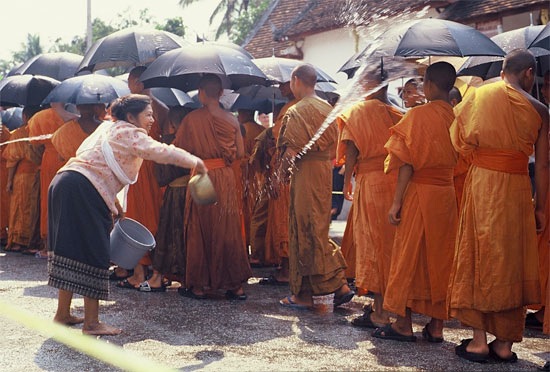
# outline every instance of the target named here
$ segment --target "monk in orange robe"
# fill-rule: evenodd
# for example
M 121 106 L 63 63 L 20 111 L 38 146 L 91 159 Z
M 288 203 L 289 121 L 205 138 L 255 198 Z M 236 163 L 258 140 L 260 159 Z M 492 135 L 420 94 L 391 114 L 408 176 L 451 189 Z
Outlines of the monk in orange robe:
M 524 328 L 525 306 L 540 303 L 540 286 L 538 269 L 537 230 L 542 232 L 545 222 L 544 210 L 546 205 L 548 185 L 548 112 L 546 107 L 529 95 L 535 79 L 535 58 L 528 50 L 515 50 L 507 54 L 503 64 L 502 81 L 477 88 L 456 109 L 456 118 L 450 130 L 454 147 L 463 155 L 472 155 L 472 163 L 464 187 L 454 262 L 449 285 L 449 299 L 450 315 L 473 329 L 473 339 L 464 340 L 455 350 L 460 357 L 477 362 L 486 361 L 490 358 L 500 362 L 514 362 L 518 357 L 511 351 L 513 343 L 521 341 Z M 535 145 L 535 171 L 536 201 L 533 209 L 530 179 L 528 173 L 528 159 L 533 150 Z M 488 345 L 486 332 L 493 334 L 497 338 Z
M 9 201 L 10 197 L 8 192 L 6 190 L 7 181 L 8 177 L 7 163 L 5 159 L 1 156 L 0 157 L 0 240 L 2 245 L 6 245 L 8 236 L 7 232 L 9 220 Z M 0 133 L 0 142 L 7 142 L 10 138 L 10 133 L 9 129 L 5 126 L 1 124 Z M 0 149 L 0 155 L 1 155 L 5 148 L 3 145 Z
M 131 185 L 128 190 L 126 205 L 126 217 L 131 218 L 139 222 L 143 225 L 154 235 L 157 233 L 160 216 L 160 210 L 163 198 L 163 191 L 156 180 L 154 170 L 154 162 L 149 160 L 144 160 L 138 174 L 138 179 L 136 183 Z M 168 129 L 168 108 L 161 102 L 150 94 L 150 91 L 145 89 L 143 84 L 139 79 L 142 74 L 146 71 L 146 66 L 137 66 L 131 70 L 128 76 L 128 87 L 132 93 L 149 95 L 152 100 L 152 107 L 155 120 L 149 134 L 155 140 L 160 141 L 162 133 L 165 133 Z M 138 289 L 140 284 L 144 282 L 146 278 L 146 270 L 152 263 L 149 253 L 146 253 L 135 268 L 133 274 L 127 278 L 117 283 L 117 287 L 131 289 Z M 128 275 L 125 271 L 117 269 L 113 275 L 114 278 L 121 277 Z
M 471 161 L 459 155 L 457 164 L 454 170 L 454 180 L 455 190 L 457 202 L 458 212 L 460 213 L 461 200 L 462 198 L 464 184 L 469 167 Z M 450 102 L 453 107 L 457 106 L 462 100 L 462 96 L 457 87 L 453 87 L 449 93 Z
M 254 110 L 239 109 L 237 117 L 240 124 L 241 132 L 243 136 L 244 150 L 245 154 L 243 158 L 239 159 L 239 167 L 240 179 L 237 179 L 239 189 L 242 190 L 243 214 L 247 252 L 249 245 L 251 250 L 251 263 L 264 265 L 263 255 L 265 250 L 265 245 L 262 238 L 265 236 L 266 222 L 265 216 L 267 215 L 267 206 L 265 202 L 266 198 L 261 198 L 257 181 L 256 176 L 249 164 L 249 160 L 254 148 L 256 137 L 266 129 L 262 126 L 254 121 Z
M 277 150 L 277 142 L 282 126 L 284 116 L 289 108 L 293 106 L 297 101 L 290 90 L 290 84 L 286 82 L 279 87 L 283 96 L 290 100 L 281 107 L 276 107 L 276 111 L 273 113 L 276 118 L 273 126 L 265 130 L 256 140 L 255 148 L 251 160 L 255 171 L 263 180 L 264 189 L 262 193 L 267 195 L 267 228 L 265 232 L 265 244 L 264 259 L 268 262 L 277 262 L 278 266 L 274 273 L 260 280 L 259 285 L 288 285 L 289 277 L 289 221 L 288 217 L 290 200 L 290 189 L 288 184 L 279 182 L 277 170 L 280 166 L 280 155 Z
M 385 173 L 399 170 L 395 194 L 389 213 L 390 223 L 397 226 L 391 256 L 390 270 L 384 300 L 384 309 L 397 315 L 397 321 L 374 331 L 373 336 L 384 339 L 413 342 L 417 340 L 413 334 L 411 312 L 420 313 L 432 318 L 422 331 L 423 337 L 429 342 L 443 342 L 443 320 L 447 319 L 446 297 L 450 270 L 452 263 L 457 222 L 457 209 L 453 178 L 453 170 L 457 161 L 457 155 L 450 140 L 449 128 L 454 118 L 453 109 L 449 102 L 449 92 L 455 83 L 456 75 L 454 67 L 446 62 L 439 62 L 428 66 L 424 78 L 424 93 L 428 103 L 410 109 L 398 124 L 391 128 L 391 136 L 385 147 L 389 153 L 385 161 Z
M 44 246 L 46 245 L 47 227 L 47 195 L 49 186 L 53 178 L 58 170 L 64 163 L 59 156 L 50 139 L 31 140 L 31 144 L 36 147 L 38 151 L 42 153 L 42 159 L 40 169 L 40 235 L 43 241 Z M 44 135 L 51 135 L 66 122 L 76 118 L 76 115 L 66 111 L 63 108 L 63 103 L 52 103 L 50 108 L 39 112 L 30 119 L 28 124 L 29 130 L 29 135 L 32 137 Z M 46 247 L 40 251 L 42 257 L 46 257 L 47 251 Z
M 2 153 L 2 157 L 7 161 L 8 175 L 6 188 L 10 195 L 8 242 L 6 250 L 11 251 L 19 251 L 26 254 L 34 254 L 39 251 L 40 245 L 39 216 L 39 192 L 40 180 L 39 171 L 41 160 L 40 154 L 26 141 L 22 142 L 14 142 L 7 145 Z M 39 107 L 25 107 L 22 113 L 23 125 L 11 133 L 10 140 L 29 138 L 28 121 L 35 113 L 39 111 Z
M 374 328 L 380 327 L 389 322 L 389 316 L 383 309 L 383 297 L 389 274 L 391 254 L 395 231 L 395 227 L 387 222 L 387 212 L 392 204 L 397 178 L 395 174 L 385 175 L 384 170 L 384 163 L 387 153 L 384 147 L 390 136 L 390 128 L 402 118 L 402 112 L 391 106 L 387 96 L 387 85 L 366 100 L 355 105 L 337 118 L 339 137 L 337 156 L 338 164 L 345 164 L 344 197 L 353 202 L 353 210 L 348 216 L 348 222 L 353 227 L 344 234 L 352 234 L 356 255 L 355 281 L 358 291 L 374 293 L 374 305 L 361 316 L 351 321 L 353 325 Z M 355 190 L 353 193 L 351 179 L 355 172 Z
M 297 309 L 313 308 L 313 296 L 334 294 L 334 306 L 339 306 L 352 300 L 355 293 L 349 288 L 345 275 L 346 264 L 338 246 L 334 247 L 329 241 L 330 212 L 332 204 L 332 161 L 338 134 L 336 125 L 332 123 L 306 153 L 298 158 L 297 156 L 321 126 L 333 107 L 315 95 L 316 73 L 314 67 L 308 64 L 301 64 L 292 71 L 290 86 L 298 102 L 286 111 L 277 145 L 281 152 L 282 159 L 280 171 L 283 179 L 290 179 L 289 239 L 290 283 L 291 295 L 279 301 L 280 306 Z
M 235 160 L 244 156 L 243 142 L 238 122 L 231 114 L 220 107 L 219 100 L 223 91 L 220 77 L 207 73 L 199 83 L 199 99 L 203 107 L 192 112 L 186 116 L 177 132 L 173 144 L 203 158 L 206 165 L 209 170 L 208 174 L 214 186 L 218 198 L 217 203 L 209 205 L 198 205 L 188 192 L 185 208 L 185 221 L 184 226 L 187 251 L 187 260 L 185 288 L 180 288 L 179 293 L 183 296 L 198 299 L 206 299 L 206 291 L 225 289 L 227 299 L 245 300 L 247 297 L 242 286 L 252 274 L 241 231 L 240 211 L 235 190 L 236 181 L 231 165 Z

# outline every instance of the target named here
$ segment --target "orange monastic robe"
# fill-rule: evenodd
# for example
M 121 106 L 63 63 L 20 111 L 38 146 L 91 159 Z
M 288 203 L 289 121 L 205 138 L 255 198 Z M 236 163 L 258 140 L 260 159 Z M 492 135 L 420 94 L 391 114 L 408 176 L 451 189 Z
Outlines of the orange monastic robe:
M 4 240 L 8 238 L 7 231 L 9 220 L 9 202 L 10 197 L 6 190 L 6 187 L 8 175 L 6 164 L 6 160 L 1 156 L 0 157 L 0 239 Z M 10 133 L 9 129 L 5 126 L 1 124 L 0 133 L 0 142 L 7 142 L 10 138 Z M 0 147 L 0 156 L 5 149 L 6 145 Z
M 253 122 L 247 122 L 241 125 L 244 130 L 243 140 L 244 146 L 245 156 L 239 160 L 240 166 L 240 184 L 242 192 L 244 225 L 247 247 L 252 241 L 251 232 L 252 229 L 251 224 L 254 217 L 254 210 L 256 205 L 260 200 L 258 193 L 258 187 L 255 175 L 249 164 L 249 160 L 254 148 L 256 137 L 262 133 L 265 129 L 262 125 Z M 252 254 L 256 250 L 264 250 L 263 245 L 257 246 L 252 246 Z M 254 229 L 257 230 L 260 226 L 255 226 Z M 259 221 L 255 220 L 255 224 L 258 225 Z M 255 213 L 263 212 L 260 210 Z M 256 239 L 256 244 L 259 242 Z
M 352 234 L 356 257 L 355 278 L 357 287 L 365 293 L 369 291 L 380 294 L 384 294 L 389 274 L 391 254 L 396 227 L 388 223 L 387 214 L 392 204 L 397 180 L 396 171 L 389 175 L 384 174 L 384 163 L 387 153 L 384 147 L 390 136 L 390 128 L 398 122 L 403 116 L 401 112 L 377 99 L 371 99 L 357 104 L 339 116 L 337 120 L 339 129 L 338 158 L 339 165 L 344 163 L 348 141 L 353 142 L 359 151 L 355 168 L 355 186 L 352 212 L 348 215 L 348 222 L 353 227 L 346 229 L 345 234 Z
M 11 143 L 5 147 L 1 157 L 6 159 L 8 168 L 16 167 L 13 182 L 13 191 L 10 198 L 9 225 L 8 236 L 8 246 L 15 244 L 22 245 L 30 249 L 41 248 L 32 245 L 38 245 L 39 237 L 39 190 L 40 182 L 39 171 L 41 159 L 38 153 L 34 150 L 28 141 Z M 29 137 L 28 125 L 24 125 L 11 133 L 10 140 L 25 138 Z
M 159 185 L 155 177 L 154 162 L 149 160 L 144 160 L 138 174 L 138 179 L 136 183 L 131 185 L 128 190 L 126 212 L 126 216 L 135 220 L 143 224 L 154 236 L 157 233 L 163 196 L 162 190 Z M 160 128 L 155 120 L 149 134 L 155 140 L 160 140 Z M 139 263 L 146 266 L 151 264 L 152 262 L 147 252 Z
M 384 309 L 405 317 L 406 309 L 438 319 L 447 319 L 446 299 L 450 269 L 452 265 L 457 221 L 457 209 L 453 178 L 453 170 L 456 165 L 458 156 L 452 145 L 449 134 L 449 128 L 454 118 L 453 109 L 447 102 L 438 100 L 410 109 L 398 124 L 391 128 L 391 136 L 385 147 L 390 152 L 385 161 L 385 172 L 396 172 L 405 162 L 413 167 L 414 172 L 405 192 L 401 212 L 401 221 L 396 230 L 391 258 L 391 264 L 384 302 Z
M 47 225 L 47 218 L 48 188 L 56 173 L 64 163 L 60 158 L 50 139 L 32 141 L 31 144 L 38 146 L 44 145 L 44 149 L 40 169 L 40 233 L 43 240 L 46 236 L 48 230 Z M 49 108 L 36 113 L 29 121 L 28 125 L 29 129 L 29 133 L 31 137 L 52 134 L 64 124 L 64 120 L 53 108 Z
M 81 127 L 77 121 L 71 120 L 60 127 L 52 136 L 51 141 L 59 156 L 64 162 L 68 161 L 72 157 L 76 156 L 76 151 L 84 140 L 88 137 L 87 133 L 83 131 Z
M 234 290 L 248 280 L 252 275 L 241 231 L 241 222 L 238 201 L 235 191 L 236 183 L 231 164 L 236 160 L 237 150 L 235 138 L 238 130 L 238 123 L 227 114 L 223 117 L 213 116 L 207 108 L 201 108 L 187 114 L 178 130 L 173 144 L 203 159 L 209 170 L 208 174 L 212 181 L 218 197 L 217 203 L 210 205 L 199 205 L 194 202 L 188 191 L 185 209 L 185 221 L 184 225 L 187 253 L 186 288 L 196 288 L 201 290 L 205 288 Z
M 472 155 L 472 163 L 466 179 L 457 237 L 456 250 L 449 288 L 450 315 L 466 325 L 489 332 L 501 340 L 516 342 L 521 341 L 524 327 L 524 306 L 540 303 L 540 289 L 536 230 L 528 167 L 528 157 L 532 153 L 541 125 L 541 117 L 526 97 L 502 81 L 478 88 L 456 107 L 456 119 L 451 128 L 451 135 L 454 147 L 463 155 Z

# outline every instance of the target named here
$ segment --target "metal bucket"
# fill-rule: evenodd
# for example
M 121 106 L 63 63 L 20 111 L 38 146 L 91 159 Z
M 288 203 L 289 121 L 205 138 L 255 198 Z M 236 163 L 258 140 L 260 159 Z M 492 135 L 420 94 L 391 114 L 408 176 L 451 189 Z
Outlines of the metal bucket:
M 130 218 L 122 218 L 116 222 L 110 236 L 110 261 L 125 269 L 132 269 L 137 265 L 139 261 L 146 253 L 154 248 L 156 244 L 154 237 L 148 229 L 137 221 Z

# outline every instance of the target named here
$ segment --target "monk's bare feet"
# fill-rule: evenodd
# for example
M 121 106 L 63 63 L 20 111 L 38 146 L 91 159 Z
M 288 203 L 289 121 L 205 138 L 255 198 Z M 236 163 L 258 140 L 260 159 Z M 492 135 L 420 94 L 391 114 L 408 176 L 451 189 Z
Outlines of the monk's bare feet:
M 487 344 L 483 342 L 476 342 L 475 338 L 467 345 L 466 350 L 468 352 L 485 355 L 488 355 L 489 351 L 489 348 Z
M 123 331 L 119 328 L 117 328 L 100 322 L 93 324 L 84 326 L 82 330 L 83 335 L 84 334 L 91 335 L 98 335 L 111 336 L 118 335 Z
M 429 333 L 432 337 L 437 338 L 442 338 L 443 336 L 443 321 L 437 319 L 433 319 L 428 323 L 427 328 Z
M 84 318 L 71 315 L 64 317 L 57 317 L 59 316 L 54 317 L 54 322 L 65 325 L 72 325 L 81 324 L 84 322 Z

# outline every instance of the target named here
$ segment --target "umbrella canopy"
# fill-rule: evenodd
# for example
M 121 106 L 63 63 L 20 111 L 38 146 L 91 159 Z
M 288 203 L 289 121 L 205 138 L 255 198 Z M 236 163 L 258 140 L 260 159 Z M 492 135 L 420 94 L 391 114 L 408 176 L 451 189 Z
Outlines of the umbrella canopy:
M 370 45 L 375 50 L 372 56 L 383 57 L 399 56 L 404 57 L 439 56 L 504 56 L 505 52 L 489 38 L 479 31 L 472 27 L 455 22 L 446 20 L 432 18 L 409 21 L 391 28 L 382 34 Z
M 352 55 L 340 68 L 337 72 L 345 72 L 348 78 L 349 79 L 353 78 L 357 70 L 359 69 L 363 62 L 367 48 L 366 48 Z
M 331 83 L 327 82 L 320 82 L 316 84 L 315 89 L 316 94 L 321 98 L 322 98 L 328 101 L 332 101 L 339 98 L 341 96 L 340 95 L 337 91 L 337 87 Z
M 47 76 L 57 80 L 62 81 L 70 77 L 74 77 L 83 58 L 83 56 L 77 54 L 65 52 L 57 52 L 55 53 L 45 53 L 37 55 L 27 61 L 14 72 L 14 74 L 19 75 L 26 74 Z
M 5 106 L 17 106 L 21 105 L 26 106 L 36 106 L 41 105 L 45 97 L 60 83 L 59 81 L 46 76 L 34 75 L 26 75 L 18 75 L 10 76 L 0 81 L 0 105 Z
M 187 92 L 198 88 L 198 84 L 203 74 L 215 74 L 221 78 L 224 88 L 235 89 L 249 85 L 268 85 L 269 83 L 266 76 L 254 63 L 251 59 L 244 54 L 234 49 L 207 44 L 198 43 L 173 50 L 162 55 L 153 62 L 142 75 L 140 79 L 146 88 L 155 87 L 173 87 Z
M 268 57 L 264 58 L 254 59 L 253 61 L 272 82 L 281 83 L 290 82 L 292 70 L 297 66 L 304 62 L 292 59 L 276 57 Z M 317 82 L 336 82 L 333 78 L 319 68 L 314 66 L 317 74 Z
M 197 108 L 199 106 L 195 100 L 186 93 L 180 90 L 172 88 L 167 88 L 159 87 L 157 88 L 151 88 L 152 95 L 169 107 L 176 106 L 180 106 Z
M 278 100 L 285 100 L 280 91 L 278 87 L 272 86 L 251 85 L 247 86 L 241 88 L 236 91 L 239 95 L 246 96 L 254 100 L 263 100 L 267 99 Z
M 77 71 L 87 70 L 94 71 L 119 66 L 128 67 L 140 65 L 146 65 L 152 62 L 158 57 L 168 51 L 189 44 L 180 37 L 172 33 L 160 30 L 152 29 L 137 29 L 126 29 L 117 31 L 107 36 L 96 41 L 85 55 Z
M 537 59 L 538 66 L 537 70 L 540 76 L 548 69 L 548 61 L 550 54 L 550 50 L 538 47 L 530 47 L 546 26 L 529 26 L 514 30 L 499 34 L 490 38 L 507 53 L 515 49 L 529 49 Z M 502 69 L 503 58 L 478 56 L 480 57 L 472 57 L 468 58 L 462 67 L 458 70 L 457 75 L 462 76 L 478 76 L 485 80 L 499 76 Z
M 122 80 L 110 77 L 94 74 L 81 76 L 73 77 L 62 82 L 50 92 L 43 102 L 45 104 L 55 102 L 71 103 L 76 105 L 83 104 L 100 104 L 98 103 L 108 104 L 117 98 L 131 93 L 128 87 Z
M 537 47 L 539 48 L 550 49 L 550 24 L 546 24 L 546 25 L 542 30 L 538 36 L 533 40 L 529 46 L 529 48 Z
M 22 114 L 23 109 L 20 107 L 14 107 L 4 110 L 0 111 L 0 118 L 1 123 L 7 127 L 11 131 L 12 131 L 20 127 L 23 123 Z
M 251 59 L 255 58 L 246 49 L 239 45 L 231 42 L 212 41 L 208 41 L 204 40 L 206 41 L 200 41 L 199 43 L 210 45 L 227 47 L 238 51 L 244 54 L 250 58 Z
M 250 97 L 243 95 L 239 95 L 230 110 L 235 111 L 239 109 L 243 109 L 257 111 L 261 113 L 269 113 L 273 112 L 275 106 L 281 103 L 287 102 L 286 100 L 258 99 L 251 99 Z

